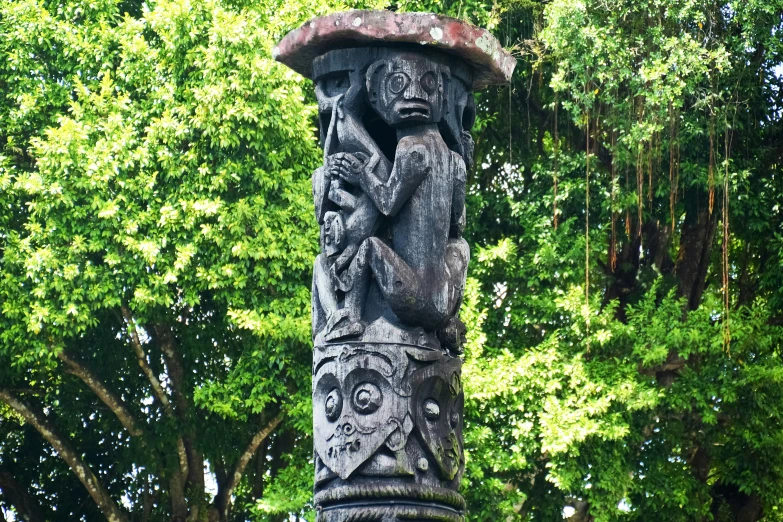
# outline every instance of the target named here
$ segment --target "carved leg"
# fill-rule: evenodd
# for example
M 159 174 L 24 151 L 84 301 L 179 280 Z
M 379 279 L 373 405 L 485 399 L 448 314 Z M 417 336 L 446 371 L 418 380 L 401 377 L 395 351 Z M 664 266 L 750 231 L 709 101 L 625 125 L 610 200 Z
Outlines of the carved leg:
M 372 237 L 363 242 L 349 270 L 354 286 L 346 295 L 346 306 L 349 310 L 349 320 L 354 323 L 361 319 L 371 275 L 375 277 L 381 292 L 393 311 L 402 321 L 434 328 L 439 327 L 447 318 L 449 310 L 436 305 L 433 296 L 438 293 L 446 282 L 423 278 L 417 273 L 396 253 L 378 238 Z
M 450 240 L 445 253 L 449 302 L 448 307 L 449 319 L 436 333 L 441 343 L 449 349 L 457 353 L 462 353 L 462 348 L 466 339 L 466 327 L 457 314 L 463 299 L 469 259 L 469 248 L 466 241 L 460 238 Z
M 370 273 L 368 265 L 369 249 L 368 242 L 377 238 L 370 238 L 360 245 L 349 266 L 342 275 L 332 274 L 332 279 L 346 292 L 344 306 L 340 313 L 339 319 L 332 324 L 324 337 L 324 341 L 331 341 L 349 336 L 361 334 L 364 330 L 365 324 L 362 320 L 362 316 L 370 281 Z M 345 320 L 348 324 L 337 328 Z
M 351 244 L 335 259 L 330 268 L 330 275 L 333 287 L 345 292 L 349 291 L 353 283 L 351 277 L 351 272 L 345 268 L 349 266 L 358 250 L 358 245 Z
M 312 291 L 313 317 L 313 338 L 326 326 L 330 323 L 339 311 L 339 305 L 336 294 L 331 279 L 329 265 L 326 254 L 320 254 L 314 261 Z
M 423 314 L 427 314 L 428 300 L 425 291 L 426 286 L 420 276 L 395 252 L 388 246 L 377 238 L 370 238 L 364 243 L 368 245 L 368 264 L 377 282 L 382 293 L 392 309 L 401 320 L 406 321 L 413 319 L 420 321 Z
M 470 256 L 469 247 L 467 243 L 463 238 L 450 240 L 446 248 L 445 256 L 449 289 L 449 299 L 448 314 L 455 315 L 461 306 L 466 280 L 468 263 Z

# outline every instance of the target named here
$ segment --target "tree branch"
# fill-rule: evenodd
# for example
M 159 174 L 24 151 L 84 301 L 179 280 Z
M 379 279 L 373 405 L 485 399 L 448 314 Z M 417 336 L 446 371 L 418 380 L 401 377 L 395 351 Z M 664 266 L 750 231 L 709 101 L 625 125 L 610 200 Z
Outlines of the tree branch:
M 179 353 L 176 348 L 176 342 L 172 331 L 168 326 L 154 325 L 153 330 L 157 338 L 158 344 L 163 354 L 168 376 L 171 386 L 173 400 L 178 410 L 178 417 L 183 418 L 189 414 L 190 409 L 190 405 L 184 392 L 185 382 L 185 370 Z
M 197 436 L 194 430 L 190 428 L 191 422 L 192 403 L 185 392 L 187 384 L 185 367 L 180 353 L 177 346 L 177 342 L 173 330 L 169 325 L 161 324 L 155 324 L 153 328 L 157 342 L 163 355 L 172 392 L 173 401 L 176 407 L 175 414 L 184 427 L 184 433 L 182 438 L 187 464 L 187 471 L 182 473 L 187 481 L 187 487 L 191 488 L 195 487 L 202 491 L 205 487 L 205 483 L 203 470 L 204 466 L 203 456 L 198 449 Z
M 284 414 L 280 413 L 274 418 L 264 427 L 254 435 L 228 475 L 225 483 L 221 486 L 216 500 L 221 515 L 224 520 L 230 508 L 231 496 L 235 488 L 241 479 L 248 464 L 260 445 L 276 428 L 282 422 Z
M 66 439 L 59 435 L 49 421 L 43 414 L 5 389 L 0 389 L 0 399 L 19 414 L 47 440 L 77 476 L 109 522 L 128 522 L 126 515 L 122 512 L 87 464 L 82 460 Z
M 82 362 L 76 360 L 64 351 L 62 351 L 58 354 L 58 358 L 64 363 L 67 372 L 81 379 L 115 415 L 119 420 L 125 429 L 134 437 L 141 437 L 143 434 L 143 430 L 124 402 L 111 391 L 106 386 L 96 374 Z
M 140 340 L 131 311 L 126 306 L 122 306 L 121 311 L 129 333 L 132 347 L 142 371 L 151 385 L 153 394 L 161 404 L 166 415 L 172 419 L 176 418 L 171 402 L 165 390 L 147 361 L 146 354 Z M 178 435 L 176 443 L 177 455 L 182 479 L 174 479 L 173 483 L 178 487 L 172 487 L 171 495 L 175 513 L 177 512 L 180 501 L 184 502 L 184 479 L 188 474 L 188 463 L 187 452 L 182 437 Z
M 132 315 L 129 309 L 123 306 L 122 311 L 131 340 L 131 345 L 137 358 L 138 363 L 150 383 L 152 387 L 153 393 L 163 407 L 165 413 L 173 417 L 173 410 L 170 401 L 166 392 L 147 361 L 146 355 L 140 341 Z

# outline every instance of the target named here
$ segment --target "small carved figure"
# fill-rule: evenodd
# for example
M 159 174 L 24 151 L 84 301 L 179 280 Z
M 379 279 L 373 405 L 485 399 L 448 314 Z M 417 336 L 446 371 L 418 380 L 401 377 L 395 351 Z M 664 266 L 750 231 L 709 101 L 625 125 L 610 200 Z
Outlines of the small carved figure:
M 363 321 L 354 321 L 333 333 L 336 326 L 348 316 L 348 309 L 340 308 L 337 293 L 350 290 L 353 278 L 351 273 L 346 273 L 346 269 L 354 258 L 362 242 L 373 235 L 378 225 L 379 212 L 371 198 L 361 190 L 357 184 L 338 176 L 343 152 L 349 151 L 377 176 L 383 177 L 389 169 L 389 163 L 362 125 L 361 117 L 365 109 L 363 97 L 363 82 L 346 75 L 331 76 L 318 83 L 316 91 L 320 105 L 332 104 L 327 131 L 325 137 L 325 166 L 317 169 L 313 176 L 313 191 L 316 204 L 316 217 L 321 225 L 322 247 L 323 253 L 317 257 L 314 267 L 313 292 L 314 307 L 319 304 L 325 315 L 326 323 L 323 327 L 325 340 L 361 334 L 364 329 Z M 318 333 L 319 327 L 317 314 L 313 314 L 314 336 Z M 341 89 L 349 82 L 346 90 Z

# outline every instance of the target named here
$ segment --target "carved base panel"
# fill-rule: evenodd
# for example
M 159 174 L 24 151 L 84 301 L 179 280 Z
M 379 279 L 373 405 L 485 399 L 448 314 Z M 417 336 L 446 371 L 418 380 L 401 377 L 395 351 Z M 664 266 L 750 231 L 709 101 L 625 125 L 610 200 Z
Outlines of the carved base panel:
M 461 383 L 461 360 L 444 350 L 410 344 L 347 342 L 317 346 L 314 353 L 313 384 L 316 477 L 315 500 L 319 522 L 423 520 L 461 521 L 466 502 L 456 491 L 464 468 L 462 445 L 462 418 L 464 398 Z

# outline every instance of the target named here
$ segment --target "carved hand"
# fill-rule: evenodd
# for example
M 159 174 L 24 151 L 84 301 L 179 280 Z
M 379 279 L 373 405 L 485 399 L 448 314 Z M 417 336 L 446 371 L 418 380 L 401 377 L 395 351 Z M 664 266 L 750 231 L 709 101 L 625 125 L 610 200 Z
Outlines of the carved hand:
M 353 185 L 358 185 L 360 182 L 360 176 L 363 169 L 364 165 L 356 156 L 348 153 L 338 153 L 330 156 L 327 160 L 327 168 L 329 173 L 333 178 L 338 177 Z

